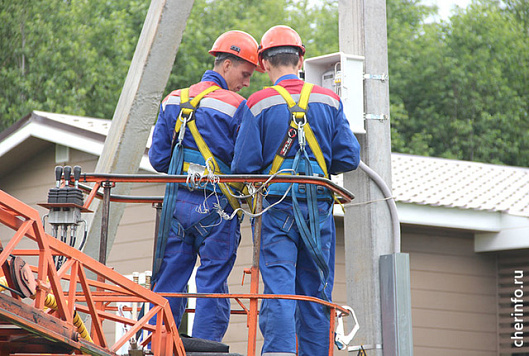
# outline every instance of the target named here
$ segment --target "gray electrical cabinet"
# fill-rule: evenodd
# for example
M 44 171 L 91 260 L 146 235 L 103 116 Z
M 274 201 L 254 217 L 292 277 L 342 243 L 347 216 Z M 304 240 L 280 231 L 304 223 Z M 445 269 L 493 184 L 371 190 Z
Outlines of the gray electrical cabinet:
M 305 81 L 311 83 L 325 87 L 332 90 L 340 96 L 344 107 L 344 112 L 354 133 L 365 133 L 364 120 L 364 98 L 363 94 L 364 68 L 364 57 L 345 54 L 341 52 L 331 54 L 307 59 L 304 62 Z

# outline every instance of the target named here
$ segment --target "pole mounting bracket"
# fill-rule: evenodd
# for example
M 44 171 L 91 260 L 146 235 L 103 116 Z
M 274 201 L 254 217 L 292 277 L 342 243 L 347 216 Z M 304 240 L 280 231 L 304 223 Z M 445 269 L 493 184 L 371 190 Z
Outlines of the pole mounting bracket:
M 379 80 L 383 82 L 387 81 L 389 78 L 388 74 L 386 73 L 382 73 L 384 74 L 364 74 L 363 78 L 365 79 L 363 80 Z
M 364 119 L 367 120 L 381 120 L 379 121 L 388 120 L 389 118 L 389 116 L 385 114 L 364 114 Z

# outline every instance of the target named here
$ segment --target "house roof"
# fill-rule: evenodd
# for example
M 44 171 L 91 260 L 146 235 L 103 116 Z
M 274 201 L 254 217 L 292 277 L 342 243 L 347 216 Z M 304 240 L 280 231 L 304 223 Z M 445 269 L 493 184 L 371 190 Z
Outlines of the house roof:
M 524 168 L 481 163 L 392 153 L 393 194 L 399 202 L 425 205 L 499 212 L 515 215 L 529 217 L 529 168 Z
M 101 135 L 106 136 L 110 128 L 111 120 L 77 116 L 45 112 L 39 111 L 32 112 L 37 116 L 43 118 L 47 118 L 56 122 L 71 126 L 75 128 Z
M 529 217 L 529 168 L 514 167 L 393 153 L 392 158 L 392 188 L 395 199 L 399 203 L 480 211 L 499 212 L 518 216 Z M 14 157 L 13 149 L 31 137 L 57 144 L 65 145 L 86 152 L 97 155 L 101 154 L 106 136 L 110 128 L 110 120 L 35 111 L 0 134 L 0 167 L 6 156 Z M 154 171 L 148 162 L 148 157 L 144 157 L 140 167 L 149 171 Z M 146 147 L 151 147 L 149 139 Z

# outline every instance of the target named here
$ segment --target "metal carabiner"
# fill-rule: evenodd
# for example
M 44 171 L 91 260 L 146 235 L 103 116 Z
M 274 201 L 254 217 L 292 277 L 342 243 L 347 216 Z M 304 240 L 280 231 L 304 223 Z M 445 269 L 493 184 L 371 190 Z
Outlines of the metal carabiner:
M 359 329 L 358 321 L 354 311 L 351 307 L 347 306 L 343 306 L 343 308 L 349 311 L 349 315 L 354 319 L 355 324 L 351 331 L 350 331 L 348 335 L 344 335 L 344 330 L 343 315 L 346 315 L 342 311 L 338 310 L 337 315 L 337 324 L 335 336 L 335 344 L 339 350 L 343 350 L 352 340 Z
M 293 115 L 293 119 L 297 126 L 298 136 L 298 143 L 300 147 L 300 149 L 305 150 L 306 140 L 304 129 L 304 127 L 307 122 L 306 116 L 305 113 L 301 119 L 303 120 L 296 118 L 295 114 L 291 114 Z
M 193 112 L 190 113 L 189 116 L 185 117 L 183 117 L 181 111 L 180 114 L 177 120 L 179 120 L 182 122 L 178 135 L 178 141 L 176 142 L 180 143 L 182 142 L 185 134 L 186 126 L 187 123 L 191 118 L 193 114 Z

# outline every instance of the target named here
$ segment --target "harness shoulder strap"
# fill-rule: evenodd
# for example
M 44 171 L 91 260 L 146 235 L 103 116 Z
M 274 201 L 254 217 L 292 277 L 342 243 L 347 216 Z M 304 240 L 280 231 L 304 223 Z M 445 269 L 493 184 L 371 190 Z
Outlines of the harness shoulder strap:
M 325 178 L 329 178 L 329 177 L 324 157 L 320 147 L 314 134 L 308 122 L 305 126 L 305 135 L 308 143 L 317 161 L 325 176 Z
M 180 95 L 180 112 L 179 116 L 189 117 L 189 115 L 195 111 L 198 104 L 203 97 L 212 92 L 221 88 L 218 86 L 214 85 L 207 88 L 196 96 L 190 101 L 189 98 L 189 88 L 185 88 L 181 90 Z M 178 133 L 181 127 L 182 123 L 181 119 L 177 119 L 175 126 L 175 133 Z

